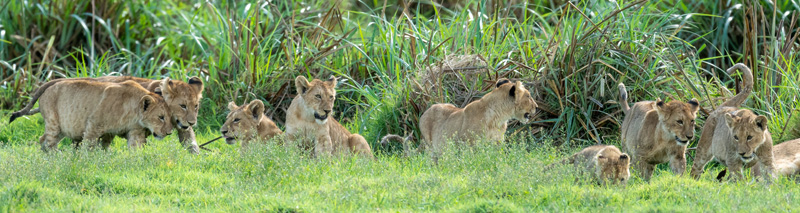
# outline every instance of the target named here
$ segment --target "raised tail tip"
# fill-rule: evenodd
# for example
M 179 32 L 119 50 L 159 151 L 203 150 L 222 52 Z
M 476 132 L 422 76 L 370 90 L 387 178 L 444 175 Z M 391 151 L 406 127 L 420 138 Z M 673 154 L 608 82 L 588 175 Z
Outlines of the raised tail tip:
M 728 169 L 723 169 L 725 170 L 720 171 L 717 176 L 717 178 L 716 176 L 717 181 L 722 181 L 725 176 L 726 176 L 727 170 Z
M 22 114 L 18 112 L 14 112 L 14 114 L 13 112 L 9 120 L 9 123 L 11 123 L 19 117 L 20 117 L 20 114 Z

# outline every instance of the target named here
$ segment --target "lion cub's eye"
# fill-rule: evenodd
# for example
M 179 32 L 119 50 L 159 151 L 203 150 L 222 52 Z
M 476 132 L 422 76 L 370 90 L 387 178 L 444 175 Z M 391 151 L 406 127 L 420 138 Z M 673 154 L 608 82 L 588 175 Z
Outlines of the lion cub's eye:
M 319 95 L 315 95 L 315 96 L 317 99 L 321 99 L 322 98 L 321 95 L 317 94 Z
M 738 136 L 734 136 L 735 141 L 736 140 L 740 140 L 738 138 Z
M 164 121 L 164 116 L 159 116 L 159 119 L 162 121 Z
M 330 96 L 330 99 L 333 99 L 334 97 L 335 96 Z
M 679 120 L 676 122 L 680 125 L 683 125 L 683 121 Z
M 239 118 L 235 118 L 237 119 L 233 119 L 235 120 L 232 122 L 237 123 L 241 120 Z
M 181 103 L 180 107 L 185 110 L 187 109 L 186 105 L 182 104 Z
M 752 139 L 752 136 L 747 136 L 747 138 L 746 138 L 748 141 Z

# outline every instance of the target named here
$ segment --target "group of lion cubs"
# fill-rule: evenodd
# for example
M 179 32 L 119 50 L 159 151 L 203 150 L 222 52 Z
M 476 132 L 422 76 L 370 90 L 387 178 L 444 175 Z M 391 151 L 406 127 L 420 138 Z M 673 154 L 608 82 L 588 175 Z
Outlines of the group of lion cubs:
M 202 96 L 203 84 L 200 78 L 192 77 L 186 82 L 168 79 L 156 80 L 122 76 L 110 77 L 61 79 L 45 83 L 35 91 L 29 104 L 23 109 L 12 114 L 10 122 L 23 115 L 41 113 L 45 122 L 45 132 L 40 141 L 43 151 L 54 150 L 62 138 L 68 137 L 78 145 L 85 139 L 92 148 L 101 142 L 103 148 L 107 147 L 115 136 L 126 136 L 130 148 L 144 144 L 149 133 L 160 139 L 172 133 L 173 127 L 178 127 L 179 141 L 193 153 L 199 152 L 192 126 L 196 123 L 199 103 Z M 595 145 L 586 148 L 563 161 L 588 171 L 598 183 L 624 183 L 628 180 L 631 159 L 644 180 L 650 179 L 655 165 L 668 162 L 675 173 L 682 174 L 686 166 L 685 152 L 687 145 L 694 135 L 695 118 L 699 108 L 698 100 L 664 102 L 660 100 L 636 102 L 631 108 L 627 102 L 627 94 L 624 84 L 619 84 L 620 101 L 625 117 L 621 130 L 622 147 L 630 154 L 623 153 L 614 145 Z M 744 87 L 739 93 L 712 112 L 704 125 L 691 175 L 696 179 L 702 173 L 704 165 L 713 158 L 727 166 L 736 178 L 742 178 L 742 169 L 752 167 L 755 174 L 775 178 L 776 167 L 781 174 L 790 175 L 797 173 L 800 162 L 800 140 L 789 141 L 776 146 L 781 147 L 773 153 L 772 140 L 767 129 L 767 118 L 750 110 L 737 108 L 748 98 L 753 86 L 752 72 L 744 64 L 736 64 L 727 71 L 742 70 L 744 77 Z M 515 119 L 528 124 L 538 105 L 520 81 L 513 82 L 507 79 L 499 79 L 492 91 L 461 109 L 451 104 L 435 104 L 422 114 L 419 125 L 423 139 L 419 150 L 427 150 L 435 161 L 449 141 L 470 145 L 481 140 L 503 142 L 508 120 Z M 312 151 L 315 156 L 354 153 L 373 159 L 371 147 L 361 135 L 351 133 L 331 117 L 336 94 L 337 79 L 332 77 L 326 81 L 317 80 L 309 81 L 302 75 L 295 79 L 296 95 L 287 112 L 285 133 L 288 141 L 297 141 Z M 267 140 L 284 133 L 265 114 L 265 105 L 258 99 L 239 107 L 232 101 L 228 106 L 230 111 L 220 131 L 230 145 L 239 139 L 244 147 L 252 140 Z M 407 154 L 410 137 L 403 138 L 397 135 L 388 135 L 381 141 L 402 140 Z M 31 109 L 38 99 L 40 108 Z

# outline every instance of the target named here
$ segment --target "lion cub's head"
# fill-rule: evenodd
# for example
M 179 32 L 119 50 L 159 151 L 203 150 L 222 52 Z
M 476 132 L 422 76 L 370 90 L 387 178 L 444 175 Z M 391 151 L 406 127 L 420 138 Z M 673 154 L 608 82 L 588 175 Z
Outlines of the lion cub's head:
M 253 139 L 257 133 L 257 126 L 259 125 L 260 119 L 264 116 L 265 107 L 262 101 L 258 100 L 254 100 L 249 103 L 242 106 L 238 106 L 233 102 L 231 102 L 227 105 L 230 111 L 226 118 L 225 122 L 222 126 L 220 130 L 228 144 L 234 144 L 236 139 L 241 140 L 248 141 Z
M 172 80 L 166 78 L 161 81 L 160 86 L 161 94 L 167 102 L 171 113 L 171 117 L 176 123 L 178 128 L 187 129 L 191 126 L 196 125 L 200 101 L 202 97 L 203 84 L 199 77 L 191 77 L 187 82 Z
M 733 140 L 736 144 L 736 154 L 740 157 L 743 162 L 747 163 L 754 159 L 754 155 L 757 148 L 761 146 L 766 141 L 767 127 L 768 121 L 766 117 L 762 115 L 757 115 L 749 110 L 743 109 L 730 113 L 725 113 L 726 122 L 730 130 Z
M 685 103 L 680 101 L 671 101 L 667 103 L 657 99 L 655 108 L 659 117 L 659 121 L 665 130 L 674 137 L 677 144 L 681 146 L 686 146 L 693 137 L 695 124 L 696 115 L 699 110 L 699 104 L 697 100 L 693 99 Z
M 597 168 L 596 174 L 600 179 L 602 183 L 626 184 L 629 178 L 630 174 L 630 157 L 624 153 L 618 156 L 614 155 L 605 156 L 601 154 L 597 155 L 597 164 L 595 168 Z
M 497 81 L 495 91 L 494 89 L 493 93 L 497 91 L 507 94 L 508 100 L 513 101 L 514 109 L 512 117 L 517 120 L 521 122 L 526 124 L 530 122 L 538 106 L 531 96 L 530 92 L 525 88 L 521 81 L 518 81 L 513 83 L 509 80 L 505 78 L 502 78 Z
M 172 133 L 173 127 L 172 123 L 169 119 L 169 110 L 166 103 L 163 98 L 153 93 L 148 94 L 150 95 L 146 95 L 141 98 L 138 105 L 141 118 L 141 124 L 146 128 L 153 133 L 154 137 L 161 139 Z
M 298 76 L 295 80 L 297 94 L 301 97 L 305 104 L 303 106 L 305 113 L 313 114 L 316 122 L 320 124 L 326 123 L 329 117 L 331 117 L 336 94 L 335 88 L 337 84 L 337 77 L 332 76 L 325 82 L 316 79 L 310 82 L 304 76 Z

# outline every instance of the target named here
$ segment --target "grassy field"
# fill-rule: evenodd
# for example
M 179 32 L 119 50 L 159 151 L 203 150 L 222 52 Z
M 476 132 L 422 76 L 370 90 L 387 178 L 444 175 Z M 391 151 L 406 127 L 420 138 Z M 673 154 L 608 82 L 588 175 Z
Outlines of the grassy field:
M 769 117 L 769 129 L 777 142 L 800 137 L 798 110 L 800 90 L 799 4 L 796 0 L 768 1 L 666 1 L 458 0 L 424 1 L 231 1 L 35 0 L 0 2 L 0 114 L 4 119 L 28 101 L 30 93 L 45 81 L 61 78 L 119 75 L 186 80 L 188 76 L 200 76 L 206 85 L 196 128 L 199 143 L 217 137 L 230 101 L 241 103 L 260 98 L 267 106 L 267 114 L 283 129 L 286 110 L 295 94 L 293 80 L 297 75 L 324 79 L 333 74 L 341 78 L 335 107 L 336 117 L 351 131 L 366 136 L 378 159 L 374 161 L 354 158 L 312 159 L 296 150 L 267 144 L 245 150 L 219 142 L 208 146 L 215 151 L 191 155 L 180 148 L 174 135 L 162 141 L 151 140 L 143 150 L 129 151 L 119 138 L 109 151 L 73 151 L 66 139 L 57 154 L 43 154 L 36 143 L 44 128 L 39 114 L 10 123 L 0 122 L 0 197 L 0 211 L 118 211 L 122 210 L 291 211 L 543 211 L 637 210 L 646 211 L 797 211 L 798 184 L 785 178 L 769 186 L 758 182 L 719 183 L 712 179 L 721 168 L 713 164 L 700 181 L 672 174 L 667 167 L 660 167 L 649 183 L 635 178 L 623 189 L 594 186 L 566 169 L 543 175 L 542 168 L 586 146 L 598 143 L 619 145 L 619 127 L 623 117 L 617 102 L 617 83 L 626 83 L 631 101 L 699 99 L 701 103 L 697 131 L 711 111 L 739 88 L 740 77 L 723 72 L 734 63 L 744 63 L 753 69 L 755 81 L 753 96 L 742 106 Z M 530 126 L 511 121 L 503 147 L 485 146 L 450 152 L 437 166 L 424 156 L 402 157 L 398 144 L 384 148 L 377 143 L 384 134 L 419 134 L 417 120 L 423 111 L 434 103 L 452 103 L 460 107 L 484 95 L 501 76 L 523 81 L 541 108 Z
M 406 158 L 382 154 L 374 161 L 350 157 L 326 159 L 312 159 L 294 149 L 269 144 L 256 146 L 244 151 L 223 143 L 211 144 L 210 148 L 216 151 L 195 155 L 188 154 L 177 144 L 177 139 L 173 135 L 162 141 L 151 141 L 145 149 L 130 152 L 120 138 L 107 152 L 66 149 L 59 154 L 43 154 L 33 142 L 0 146 L 0 181 L 4 190 L 0 197 L 1 211 L 176 211 L 283 211 L 287 212 L 418 211 L 514 212 L 543 211 L 799 211 L 796 201 L 800 198 L 800 189 L 795 182 L 783 178 L 771 185 L 755 182 L 721 183 L 712 180 L 718 169 L 712 169 L 699 181 L 675 175 L 665 169 L 659 170 L 651 181 L 645 182 L 635 178 L 625 187 L 604 187 L 593 184 L 564 168 L 542 173 L 543 166 L 565 157 L 567 153 L 544 145 L 528 146 L 513 139 L 504 147 L 482 146 L 445 155 L 437 166 L 423 155 Z M 0 124 L 2 136 L 16 141 L 35 141 L 41 125 L 39 116 L 12 125 Z M 200 140 L 212 139 L 215 134 L 200 134 Z

